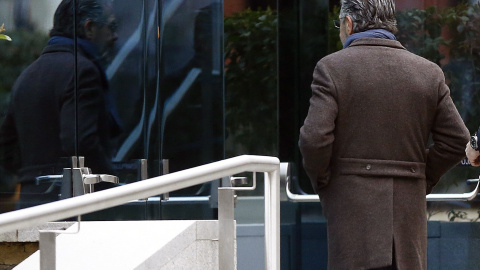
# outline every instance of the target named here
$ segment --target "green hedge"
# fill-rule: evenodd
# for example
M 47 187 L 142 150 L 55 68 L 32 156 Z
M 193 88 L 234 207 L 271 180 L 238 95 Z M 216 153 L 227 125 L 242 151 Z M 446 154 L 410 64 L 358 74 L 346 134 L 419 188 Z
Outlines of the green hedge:
M 398 13 L 397 19 L 399 31 L 397 37 L 407 49 L 442 66 L 454 101 L 467 126 L 471 132 L 476 131 L 480 124 L 480 26 L 480 4 L 461 4 L 454 7 L 439 9 L 435 7 L 430 7 L 424 10 L 414 9 Z M 440 65 L 445 56 L 438 51 L 440 45 L 444 46 L 449 49 L 450 56 L 447 64 Z
M 232 146 L 227 152 L 228 156 L 245 153 L 254 154 L 272 155 L 276 154 L 277 136 L 277 48 L 276 44 L 277 34 L 277 13 L 271 9 L 254 11 L 249 9 L 224 19 L 225 39 L 225 97 L 227 142 Z

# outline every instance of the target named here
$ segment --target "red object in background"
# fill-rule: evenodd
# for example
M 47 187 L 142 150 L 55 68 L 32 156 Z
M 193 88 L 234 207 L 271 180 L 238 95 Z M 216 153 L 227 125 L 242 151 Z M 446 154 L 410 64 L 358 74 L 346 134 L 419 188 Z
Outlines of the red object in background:
M 227 17 L 232 15 L 237 12 L 240 12 L 246 9 L 247 7 L 247 1 L 245 0 L 224 0 L 224 16 Z

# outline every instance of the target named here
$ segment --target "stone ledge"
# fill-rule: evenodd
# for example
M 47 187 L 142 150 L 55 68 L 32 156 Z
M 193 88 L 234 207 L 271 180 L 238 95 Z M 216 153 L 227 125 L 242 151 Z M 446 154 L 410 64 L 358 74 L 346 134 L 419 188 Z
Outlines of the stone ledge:
M 0 243 L 0 270 L 5 269 L 12 269 L 12 267 L 18 264 L 24 260 L 32 254 L 38 250 L 39 246 L 38 242 L 34 243 L 23 242 L 19 243 L 7 243 L 3 242 L 5 243 Z
M 0 242 L 6 243 L 29 242 L 39 242 L 39 230 L 64 230 L 72 226 L 76 222 L 51 222 L 42 225 L 24 229 L 18 230 L 12 232 L 0 234 Z
M 19 230 L 7 233 L 0 234 L 0 270 L 11 269 L 23 261 L 39 249 L 39 230 L 63 230 L 72 226 L 76 222 L 51 222 L 43 225 Z

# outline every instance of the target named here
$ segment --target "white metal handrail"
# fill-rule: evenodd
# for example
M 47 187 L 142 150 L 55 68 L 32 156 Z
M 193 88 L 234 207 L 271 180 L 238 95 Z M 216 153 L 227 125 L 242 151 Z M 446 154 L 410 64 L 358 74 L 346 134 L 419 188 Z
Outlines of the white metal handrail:
M 88 194 L 2 214 L 0 216 L 0 234 L 29 227 L 41 225 L 47 222 L 55 221 L 93 212 L 124 204 L 130 201 L 146 198 L 188 187 L 244 172 L 265 172 L 265 269 L 272 270 L 280 270 L 280 161 L 274 157 L 244 155 L 180 171 L 130 184 Z
M 281 188 L 284 199 L 295 202 L 318 202 L 321 200 L 317 194 L 300 194 L 292 193 L 290 189 L 290 185 L 292 184 L 290 174 L 291 167 L 290 163 L 281 163 L 281 173 Z M 430 194 L 426 195 L 426 201 L 434 201 L 438 202 L 447 201 L 470 201 L 476 198 L 480 191 L 480 177 L 477 179 L 468 179 L 466 183 L 476 183 L 475 188 L 471 191 L 466 193 L 440 194 Z
M 475 188 L 472 192 L 457 194 L 430 194 L 426 195 L 426 201 L 468 201 L 472 200 L 476 197 L 479 192 L 480 188 L 480 183 L 477 179 L 477 183 Z M 305 195 L 292 193 L 287 185 L 286 189 L 286 193 L 289 200 L 297 202 L 319 202 L 320 200 L 318 195 L 311 194 Z

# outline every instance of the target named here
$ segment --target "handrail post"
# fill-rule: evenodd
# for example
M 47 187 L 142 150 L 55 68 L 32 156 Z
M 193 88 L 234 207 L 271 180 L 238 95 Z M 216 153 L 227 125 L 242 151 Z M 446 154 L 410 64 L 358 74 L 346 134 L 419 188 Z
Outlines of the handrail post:
M 265 173 L 265 270 L 280 270 L 280 173 L 279 175 L 280 165 L 278 168 L 271 172 Z
M 218 223 L 219 237 L 219 268 L 227 270 L 236 270 L 235 249 L 235 242 L 236 234 L 234 216 L 234 190 L 230 188 L 218 188 L 218 217 L 219 225 Z
M 56 270 L 56 239 L 57 233 L 49 231 L 39 231 L 39 238 L 40 260 L 40 270 Z

